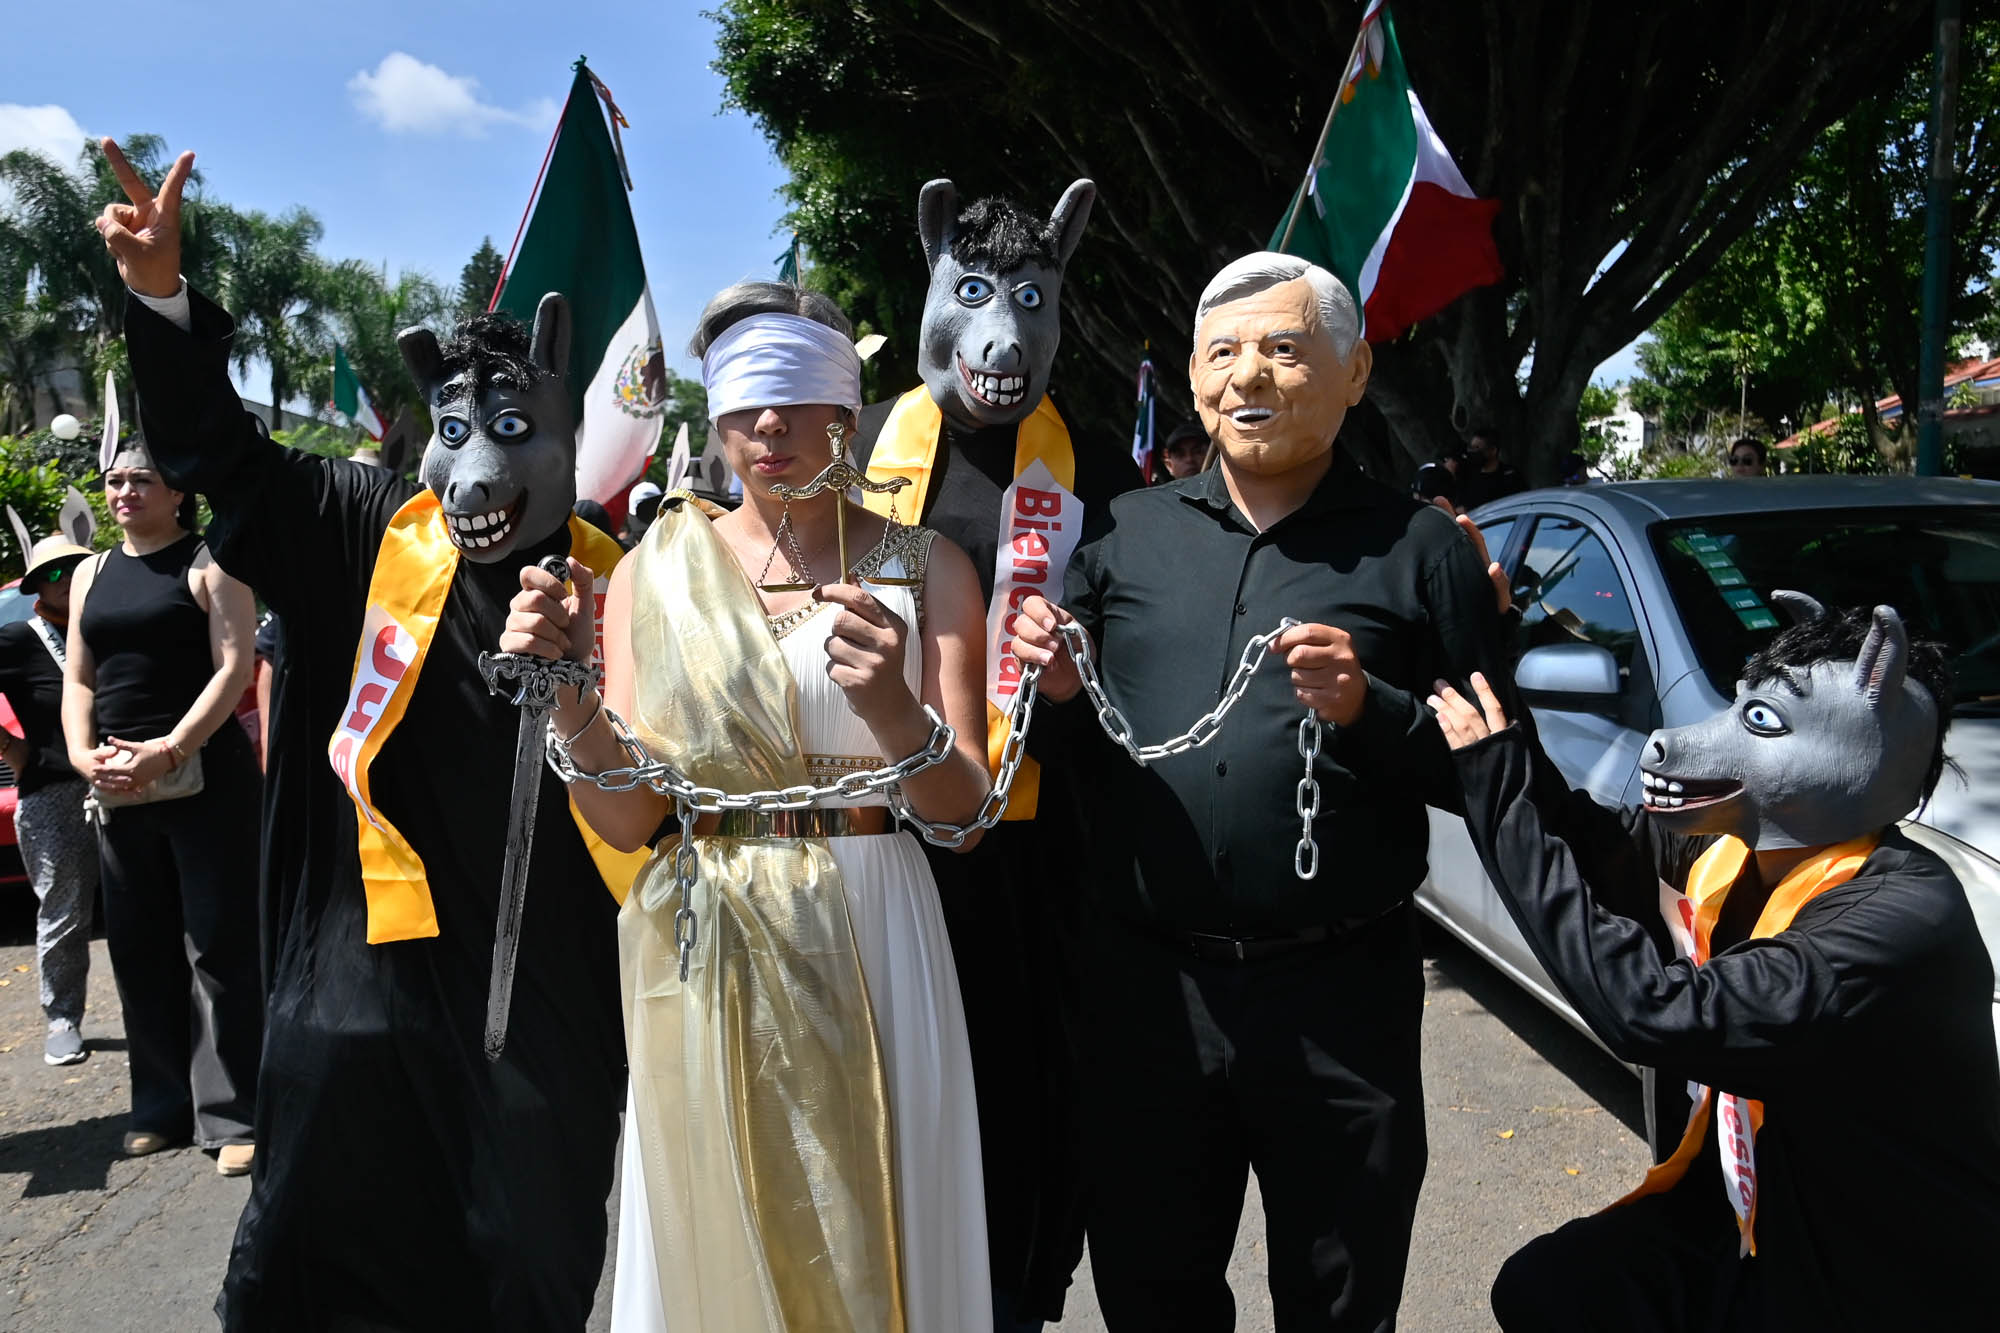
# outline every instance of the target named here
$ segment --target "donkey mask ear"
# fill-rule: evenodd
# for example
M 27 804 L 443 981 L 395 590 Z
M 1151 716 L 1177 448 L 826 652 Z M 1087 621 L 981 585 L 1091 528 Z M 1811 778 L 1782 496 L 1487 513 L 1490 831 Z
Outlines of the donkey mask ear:
M 1793 626 L 1812 623 L 1824 618 L 1827 613 L 1823 605 L 1817 600 L 1802 592 L 1781 589 L 1772 591 L 1771 602 L 1787 616 Z
M 1081 238 L 1096 196 L 1097 188 L 1091 179 L 1078 179 L 1069 186 L 1050 215 L 1049 232 L 1055 243 L 1059 267 L 1065 267 Z
M 436 335 L 429 329 L 420 325 L 403 330 L 396 338 L 407 369 L 427 404 L 432 403 L 444 381 L 444 361 Z
M 955 238 L 957 214 L 957 192 L 952 180 L 941 178 L 928 181 L 920 191 L 918 216 L 919 232 L 927 266 L 933 270 L 939 259 L 949 248 Z
M 567 300 L 561 293 L 551 292 L 544 295 L 538 305 L 531 335 L 531 356 L 537 366 L 560 381 L 566 378 L 569 366 L 572 324 Z
M 1865 693 L 1872 708 L 1880 709 L 1884 700 L 1899 696 L 1904 681 L 1909 653 L 1908 634 L 1898 613 L 1889 606 L 1876 606 L 1873 611 L 1873 624 L 1857 659 L 1855 687 Z

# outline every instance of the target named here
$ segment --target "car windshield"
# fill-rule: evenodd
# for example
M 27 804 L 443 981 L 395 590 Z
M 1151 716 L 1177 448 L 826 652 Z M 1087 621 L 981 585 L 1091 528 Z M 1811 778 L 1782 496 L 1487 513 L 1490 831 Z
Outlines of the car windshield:
M 1838 510 L 1729 515 L 1655 525 L 1651 537 L 1664 575 L 1706 675 L 1724 697 L 1732 696 L 1744 661 L 1771 640 L 1783 621 L 1767 600 L 1774 589 L 1802 590 L 1829 606 L 1889 604 L 1900 612 L 1915 634 L 1944 643 L 1952 657 L 1959 712 L 2000 710 L 2000 507 L 1966 505 L 1909 510 Z

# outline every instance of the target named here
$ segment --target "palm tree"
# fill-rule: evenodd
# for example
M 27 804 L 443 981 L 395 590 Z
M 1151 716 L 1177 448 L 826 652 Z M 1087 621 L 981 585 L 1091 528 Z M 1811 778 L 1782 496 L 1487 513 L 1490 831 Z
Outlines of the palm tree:
M 392 420 L 405 406 L 424 407 L 406 371 L 396 339 L 401 330 L 424 323 L 443 332 L 452 314 L 452 294 L 425 273 L 405 270 L 390 283 L 385 272 L 359 261 L 345 261 L 329 269 L 329 302 L 347 359 L 385 421 Z M 330 395 L 331 362 L 318 370 L 313 384 L 316 402 Z
M 115 265 L 91 224 L 106 204 L 125 197 L 97 144 L 84 143 L 74 170 L 39 152 L 19 149 L 0 156 L 0 183 L 12 197 L 0 225 L 0 315 L 9 325 L 6 374 L 11 385 L 41 376 L 64 361 L 82 370 L 85 401 L 95 408 L 104 364 L 120 361 L 126 296 Z M 229 210 L 201 198 L 197 171 L 183 207 L 183 270 L 197 286 L 211 286 L 220 249 L 215 239 Z M 122 141 L 127 157 L 144 179 L 155 182 L 165 174 L 166 141 L 155 135 L 133 135 Z M 11 391 L 32 401 L 32 390 L 16 387 Z M 40 359 L 28 360 L 30 347 Z
M 223 226 L 229 248 L 221 288 L 221 302 L 239 321 L 231 355 L 240 375 L 246 372 L 251 361 L 261 359 L 269 366 L 272 398 L 270 426 L 281 429 L 283 404 L 308 383 L 314 365 L 330 357 L 329 299 L 334 285 L 329 267 L 313 251 L 324 230 L 320 221 L 306 209 L 295 208 L 278 219 L 256 211 L 234 213 Z

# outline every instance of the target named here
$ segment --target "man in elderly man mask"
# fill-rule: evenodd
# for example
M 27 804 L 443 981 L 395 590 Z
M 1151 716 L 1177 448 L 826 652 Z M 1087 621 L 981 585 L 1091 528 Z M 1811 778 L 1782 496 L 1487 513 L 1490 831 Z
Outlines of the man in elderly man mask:
M 1179 733 L 1218 703 L 1250 638 L 1296 618 L 1272 648 L 1290 670 L 1259 670 L 1212 744 L 1139 768 L 1101 737 L 1079 749 L 1080 781 L 1097 794 L 1083 1040 L 1092 1269 L 1112 1330 L 1229 1330 L 1235 1314 L 1225 1277 L 1249 1168 L 1256 1168 L 1268 1221 L 1271 1290 L 1280 1329 L 1376 1330 L 1393 1327 L 1426 1154 L 1418 1040 L 1423 982 L 1412 894 L 1426 874 L 1426 804 L 1459 805 L 1446 744 L 1421 703 L 1435 679 L 1488 669 L 1500 659 L 1495 593 L 1479 554 L 1443 513 L 1362 475 L 1333 449 L 1345 412 L 1363 397 L 1371 364 L 1352 295 L 1333 274 L 1292 256 L 1258 252 L 1224 267 L 1200 298 L 1189 374 L 1203 424 L 1220 449 L 1220 468 L 1115 499 L 1069 565 L 1064 608 L 1029 598 L 1017 626 L 1016 653 L 1040 664 L 1050 724 L 1085 735 L 1096 728 L 1077 673 L 1054 628 L 1073 616 L 1092 637 L 1107 691 L 1145 744 Z M 1331 724 L 1315 761 L 1317 876 L 1298 875 L 1303 709 Z

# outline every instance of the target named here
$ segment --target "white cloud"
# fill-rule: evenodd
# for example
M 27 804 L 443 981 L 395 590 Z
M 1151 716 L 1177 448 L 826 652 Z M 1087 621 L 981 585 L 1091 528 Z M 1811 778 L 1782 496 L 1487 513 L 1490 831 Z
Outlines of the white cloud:
M 0 155 L 19 149 L 36 150 L 51 158 L 65 169 L 74 169 L 88 136 L 83 129 L 65 108 L 56 105 L 30 106 L 0 102 Z
M 390 133 L 447 134 L 478 137 L 497 124 L 543 129 L 553 126 L 558 107 L 546 98 L 514 110 L 480 101 L 478 80 L 468 76 L 457 76 L 399 50 L 386 55 L 375 70 L 357 72 L 347 85 L 358 109 Z

